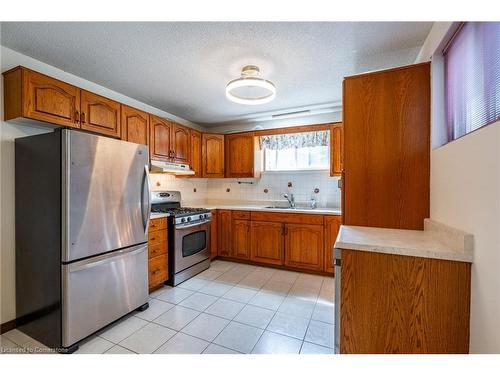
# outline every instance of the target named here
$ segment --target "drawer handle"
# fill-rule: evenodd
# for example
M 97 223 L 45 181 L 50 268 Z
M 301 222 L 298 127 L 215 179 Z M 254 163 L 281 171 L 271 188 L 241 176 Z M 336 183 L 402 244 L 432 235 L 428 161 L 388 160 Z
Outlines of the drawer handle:
M 75 123 L 79 123 L 80 119 L 79 111 L 76 111 L 75 114 Z

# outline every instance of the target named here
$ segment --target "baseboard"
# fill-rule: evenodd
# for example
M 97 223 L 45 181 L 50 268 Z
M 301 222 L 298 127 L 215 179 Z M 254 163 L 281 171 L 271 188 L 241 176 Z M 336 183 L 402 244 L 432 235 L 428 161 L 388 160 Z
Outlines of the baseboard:
M 0 334 L 2 334 L 16 328 L 17 326 L 17 320 L 15 319 L 0 324 Z

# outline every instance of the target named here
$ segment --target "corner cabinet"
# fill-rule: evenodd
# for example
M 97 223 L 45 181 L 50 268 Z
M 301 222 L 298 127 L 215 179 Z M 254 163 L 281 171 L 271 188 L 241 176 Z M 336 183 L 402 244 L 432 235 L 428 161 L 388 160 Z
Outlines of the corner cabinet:
M 149 114 L 134 108 L 128 106 L 122 105 L 121 117 L 122 125 L 122 130 L 121 139 L 131 142 L 142 144 L 149 145 Z
M 47 76 L 22 67 L 17 67 L 4 73 L 4 121 L 22 117 L 33 120 L 74 128 L 80 128 L 80 94 L 81 90 L 77 87 Z
M 201 154 L 202 150 L 202 137 L 201 133 L 195 130 L 191 129 L 190 132 L 190 161 L 191 169 L 196 173 L 190 177 L 201 177 L 202 171 L 202 158 Z
M 256 138 L 254 132 L 242 133 L 226 135 L 225 138 L 225 177 L 231 178 L 250 177 L 258 177 L 259 173 L 255 158 Z
M 224 135 L 216 134 L 202 133 L 202 177 L 209 178 L 224 178 L 224 158 L 225 154 L 224 149 Z

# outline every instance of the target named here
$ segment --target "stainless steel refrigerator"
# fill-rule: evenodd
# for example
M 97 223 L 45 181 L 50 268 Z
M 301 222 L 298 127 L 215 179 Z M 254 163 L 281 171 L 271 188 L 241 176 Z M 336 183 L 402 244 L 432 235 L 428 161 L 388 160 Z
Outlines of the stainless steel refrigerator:
M 147 240 L 150 210 L 149 167 L 149 150 L 146 146 L 72 130 L 57 130 L 52 133 L 15 139 L 16 231 L 16 311 L 18 328 L 47 346 L 73 352 L 81 340 L 137 308 L 146 308 L 148 299 Z

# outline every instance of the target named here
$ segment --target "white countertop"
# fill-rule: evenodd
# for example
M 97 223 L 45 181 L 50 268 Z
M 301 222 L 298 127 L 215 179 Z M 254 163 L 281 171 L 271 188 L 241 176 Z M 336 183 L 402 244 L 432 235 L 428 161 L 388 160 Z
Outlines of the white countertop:
M 199 207 L 212 210 L 215 209 L 240 210 L 245 211 L 277 212 L 282 213 L 295 213 L 310 214 L 333 215 L 341 215 L 341 210 L 338 208 L 321 208 L 311 209 L 301 208 L 291 209 L 269 208 L 265 206 L 258 205 L 232 204 L 202 204 L 196 206 Z
M 466 262 L 472 263 L 473 257 L 473 236 L 459 230 L 444 225 L 426 218 L 424 225 L 424 230 L 406 230 L 366 227 L 342 225 L 335 244 L 334 248 L 375 252 L 380 253 L 419 257 Z
M 155 219 L 168 217 L 171 215 L 168 213 L 150 213 L 150 219 Z

